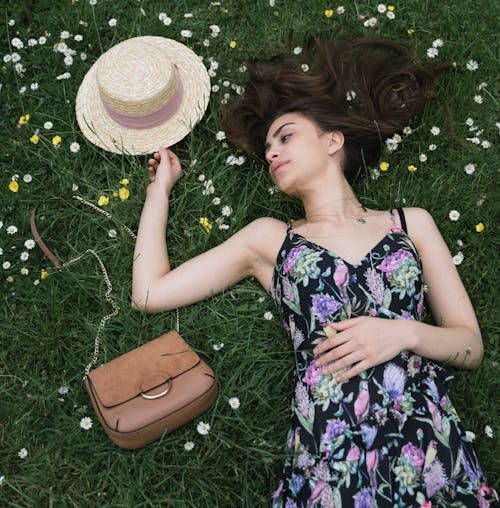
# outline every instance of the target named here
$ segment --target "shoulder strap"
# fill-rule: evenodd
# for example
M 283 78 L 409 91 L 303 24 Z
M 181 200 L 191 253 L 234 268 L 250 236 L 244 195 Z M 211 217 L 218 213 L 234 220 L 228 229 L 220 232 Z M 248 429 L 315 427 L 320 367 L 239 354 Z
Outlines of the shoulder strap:
M 397 210 L 399 215 L 402 228 L 404 231 L 404 232 L 408 234 L 406 222 L 404 212 L 402 208 L 398 206 Z

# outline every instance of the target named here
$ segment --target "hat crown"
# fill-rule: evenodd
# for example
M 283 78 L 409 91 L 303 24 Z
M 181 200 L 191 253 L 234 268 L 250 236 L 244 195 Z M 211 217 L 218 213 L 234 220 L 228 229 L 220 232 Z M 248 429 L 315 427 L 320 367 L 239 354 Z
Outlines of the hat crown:
M 145 41 L 130 39 L 115 46 L 100 57 L 97 63 L 96 78 L 102 101 L 113 111 L 130 115 L 143 115 L 157 111 L 169 101 L 175 94 L 179 85 L 179 75 L 175 66 L 159 48 Z

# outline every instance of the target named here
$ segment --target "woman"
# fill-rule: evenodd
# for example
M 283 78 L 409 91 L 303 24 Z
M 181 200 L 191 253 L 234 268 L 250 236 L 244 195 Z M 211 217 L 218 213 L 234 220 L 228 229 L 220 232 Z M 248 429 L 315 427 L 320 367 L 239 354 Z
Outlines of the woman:
M 283 477 L 273 497 L 273 506 L 379 506 L 488 506 L 495 493 L 487 487 L 478 463 L 446 392 L 447 373 L 436 361 L 471 370 L 479 366 L 483 353 L 482 339 L 474 311 L 447 248 L 430 214 L 419 208 L 382 211 L 365 208 L 356 197 L 349 182 L 379 158 L 384 139 L 403 129 L 432 96 L 436 76 L 444 69 L 419 66 L 406 46 L 388 40 L 360 38 L 336 44 L 315 40 L 316 61 L 307 75 L 287 59 L 275 62 L 271 68 L 252 67 L 253 79 L 243 97 L 225 113 L 227 137 L 253 154 L 264 156 L 271 178 L 281 191 L 302 200 L 305 218 L 289 224 L 267 217 L 254 221 L 216 247 L 170 270 L 165 240 L 170 193 L 182 170 L 175 153 L 162 147 L 149 162 L 150 183 L 139 226 L 133 269 L 133 300 L 136 307 L 147 312 L 157 312 L 195 303 L 229 287 L 253 275 L 269 292 L 282 311 L 283 323 L 296 351 L 295 390 L 288 444 L 291 454 L 284 467 Z M 421 322 L 425 299 L 437 326 Z

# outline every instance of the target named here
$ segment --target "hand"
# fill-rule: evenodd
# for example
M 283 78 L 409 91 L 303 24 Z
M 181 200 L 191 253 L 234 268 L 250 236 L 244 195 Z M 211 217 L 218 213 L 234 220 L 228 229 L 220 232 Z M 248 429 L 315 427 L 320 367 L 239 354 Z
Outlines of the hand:
M 152 158 L 147 162 L 149 163 L 148 172 L 151 182 L 151 183 L 148 189 L 158 188 L 165 191 L 168 195 L 179 178 L 182 174 L 182 170 L 180 162 L 177 156 L 171 150 L 164 147 L 161 147 L 158 152 L 154 153 Z
M 380 364 L 393 358 L 408 347 L 411 334 L 410 326 L 412 322 L 404 319 L 389 319 L 364 316 L 328 324 L 337 333 L 323 341 L 314 348 L 313 353 L 320 357 L 315 360 L 317 367 L 323 367 L 322 374 L 331 374 L 350 366 L 347 370 L 337 376 L 337 381 L 344 381 L 357 375 L 367 369 Z

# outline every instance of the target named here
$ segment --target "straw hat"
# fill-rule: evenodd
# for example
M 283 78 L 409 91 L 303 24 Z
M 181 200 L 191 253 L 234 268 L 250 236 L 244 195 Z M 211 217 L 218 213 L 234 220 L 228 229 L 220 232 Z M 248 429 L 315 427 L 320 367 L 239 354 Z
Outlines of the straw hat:
M 115 153 L 141 154 L 153 152 L 161 146 L 171 146 L 187 135 L 204 114 L 208 103 L 210 91 L 210 79 L 203 63 L 193 51 L 177 41 L 157 36 L 143 36 L 129 39 L 116 45 L 101 55 L 85 76 L 79 88 L 76 100 L 76 115 L 81 131 L 88 140 L 100 147 Z

